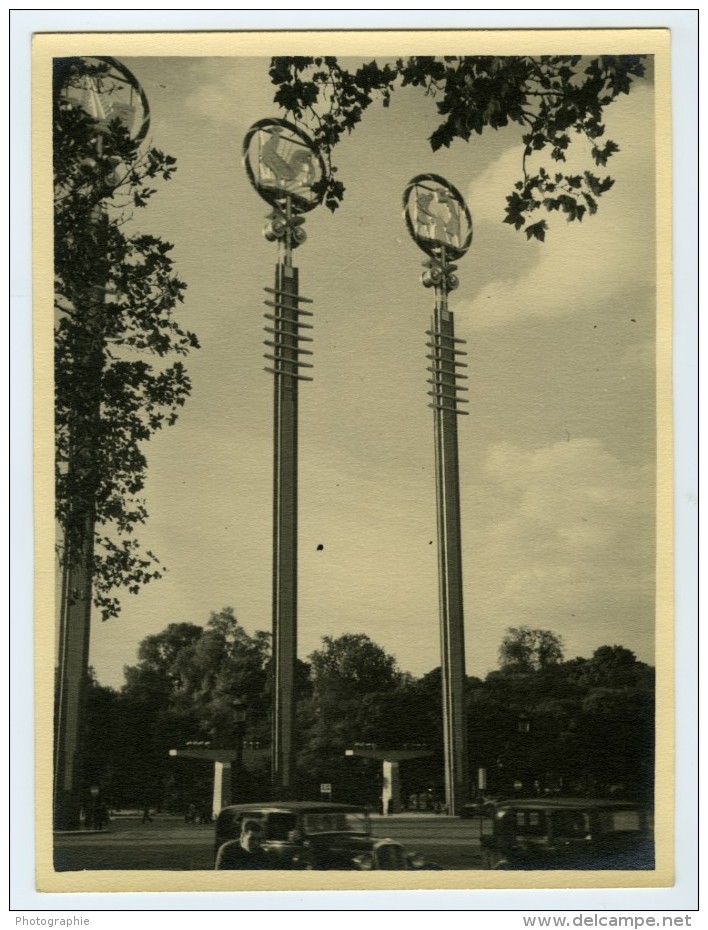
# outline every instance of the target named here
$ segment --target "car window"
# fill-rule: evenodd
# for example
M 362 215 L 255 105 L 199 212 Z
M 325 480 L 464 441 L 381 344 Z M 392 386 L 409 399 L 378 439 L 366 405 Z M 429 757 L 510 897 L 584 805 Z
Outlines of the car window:
M 530 811 L 516 810 L 513 814 L 514 833 L 521 835 L 527 835 L 531 836 L 544 834 L 546 829 L 546 822 L 545 813 L 538 811 Z
M 287 841 L 289 833 L 297 828 L 297 817 L 294 813 L 276 812 L 268 814 L 266 821 L 266 839 L 270 840 Z
M 599 815 L 599 827 L 601 833 L 639 832 L 641 828 L 641 820 L 639 810 L 631 810 L 609 811 L 601 811 Z
M 369 822 L 366 814 L 357 812 L 343 812 L 321 813 L 305 813 L 303 820 L 305 831 L 309 834 L 343 832 L 369 834 Z
M 589 832 L 589 818 L 588 814 L 581 811 L 564 810 L 554 812 L 552 816 L 553 833 L 555 837 L 566 838 L 580 838 L 586 836 Z
M 254 812 L 232 811 L 227 810 L 220 813 L 217 823 L 217 833 L 220 835 L 227 835 L 235 837 L 239 837 L 241 830 L 241 824 L 244 819 L 262 820 L 263 816 L 262 812 Z

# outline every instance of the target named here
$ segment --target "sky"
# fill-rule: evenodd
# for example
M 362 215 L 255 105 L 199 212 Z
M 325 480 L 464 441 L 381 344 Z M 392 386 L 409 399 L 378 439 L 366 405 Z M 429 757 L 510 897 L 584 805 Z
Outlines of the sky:
M 606 111 L 607 135 L 621 146 L 607 168 L 616 181 L 596 216 L 574 225 L 553 214 L 545 243 L 531 242 L 503 221 L 505 197 L 522 172 L 518 130 L 490 133 L 433 154 L 426 140 L 436 125 L 434 101 L 414 89 L 397 89 L 388 110 L 373 105 L 335 154 L 346 198 L 333 215 L 323 205 L 307 215 L 307 242 L 294 253 L 302 294 L 314 300 L 314 381 L 300 388 L 299 657 L 305 659 L 328 636 L 364 632 L 395 657 L 401 669 L 420 676 L 440 664 L 432 411 L 427 408 L 426 335 L 434 296 L 419 283 L 423 254 L 408 236 L 401 212 L 401 196 L 412 176 L 431 171 L 446 177 L 465 196 L 473 218 L 474 240 L 458 266 L 459 288 L 449 297 L 458 336 L 467 339 L 470 413 L 458 422 L 467 674 L 484 675 L 497 665 L 497 651 L 506 627 L 524 625 L 551 630 L 563 637 L 566 657 L 589 656 L 601 645 L 623 644 L 644 661 L 654 662 L 655 454 L 655 306 L 654 97 L 648 79 Z M 119 618 L 92 624 L 90 661 L 101 684 L 119 687 L 142 639 L 174 622 L 206 623 L 211 612 L 230 605 L 247 632 L 271 628 L 272 376 L 264 372 L 264 287 L 271 286 L 277 249 L 260 234 L 269 208 L 251 187 L 241 162 L 241 139 L 256 120 L 284 114 L 273 102 L 266 58 L 124 58 L 150 99 L 152 144 L 178 158 L 178 172 L 134 219 L 135 227 L 173 242 L 176 271 L 189 286 L 178 319 L 197 334 L 203 347 L 186 360 L 194 391 L 175 426 L 155 436 L 146 446 L 149 470 L 145 493 L 150 519 L 138 536 L 169 570 L 135 596 L 125 593 Z M 581 145 L 578 164 L 590 168 L 589 151 Z

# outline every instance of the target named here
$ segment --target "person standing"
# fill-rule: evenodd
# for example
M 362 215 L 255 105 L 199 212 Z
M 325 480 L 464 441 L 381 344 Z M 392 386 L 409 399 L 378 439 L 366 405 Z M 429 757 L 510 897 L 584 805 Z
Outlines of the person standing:
M 263 835 L 263 827 L 258 821 L 248 820 L 243 823 L 239 840 L 230 841 L 222 845 L 218 851 L 214 870 L 267 869 L 273 868 L 271 859 L 266 851 L 262 849 Z

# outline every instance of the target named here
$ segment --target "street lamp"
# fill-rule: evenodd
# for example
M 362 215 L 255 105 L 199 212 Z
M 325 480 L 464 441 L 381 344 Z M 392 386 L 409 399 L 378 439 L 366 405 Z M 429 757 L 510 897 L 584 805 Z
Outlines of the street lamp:
M 306 359 L 314 353 L 306 346 L 314 341 L 305 333 L 314 327 L 306 321 L 314 315 L 302 306 L 313 302 L 299 295 L 298 269 L 292 265 L 292 252 L 307 239 L 304 228 L 305 214 L 319 205 L 324 195 L 318 184 L 324 175 L 324 163 L 310 138 L 298 128 L 281 119 L 264 119 L 254 124 L 243 139 L 243 160 L 248 177 L 257 192 L 271 207 L 264 230 L 265 239 L 278 245 L 274 286 L 267 289 L 266 338 L 268 368 L 274 379 L 273 606 L 273 688 L 271 758 L 271 777 L 274 796 L 287 800 L 294 792 L 294 688 L 297 647 L 298 391 L 300 382 L 314 380 L 303 371 L 314 366 Z
M 467 378 L 459 369 L 466 367 L 459 358 L 467 354 L 459 347 L 464 341 L 455 337 L 454 317 L 448 308 L 448 293 L 459 286 L 455 262 L 466 254 L 472 240 L 472 218 L 463 197 L 455 187 L 437 174 L 421 174 L 412 179 L 405 190 L 403 200 L 405 221 L 411 237 L 428 258 L 424 263 L 423 286 L 434 289 L 435 305 L 428 336 L 431 409 L 434 415 L 441 660 L 446 806 L 449 815 L 457 815 L 469 792 L 465 700 L 465 659 L 457 421 L 457 416 L 468 413 L 458 405 L 469 402 L 458 393 L 469 390 L 458 382 Z
M 523 786 L 527 794 L 532 782 L 531 775 L 530 743 L 531 735 L 531 719 L 526 712 L 522 712 L 518 715 L 516 728 L 519 735 L 518 746 L 520 766 L 520 773 Z M 538 788 L 535 779 L 533 782 L 534 788 Z
M 75 303 L 83 302 L 87 326 L 76 349 L 79 374 L 86 386 L 81 409 L 74 410 L 69 428 L 68 486 L 75 489 L 67 506 L 68 516 L 63 531 L 62 585 L 60 607 L 54 745 L 54 829 L 73 830 L 80 826 L 80 783 L 83 757 L 81 733 L 85 699 L 90 634 L 97 479 L 96 462 L 100 459 L 95 445 L 101 418 L 101 382 L 104 366 L 104 325 L 107 252 L 106 244 L 108 217 L 99 197 L 91 219 L 96 245 L 93 260 L 86 270 L 85 281 L 77 282 Z M 149 128 L 149 108 L 144 92 L 131 72 L 113 58 L 64 58 L 55 60 L 54 83 L 55 130 L 60 133 L 63 112 L 78 108 L 95 121 L 92 165 L 104 157 L 105 140 L 115 119 L 123 125 L 135 143 L 142 142 Z M 95 182 L 112 189 L 119 182 L 116 172 L 120 157 L 109 157 L 105 175 Z

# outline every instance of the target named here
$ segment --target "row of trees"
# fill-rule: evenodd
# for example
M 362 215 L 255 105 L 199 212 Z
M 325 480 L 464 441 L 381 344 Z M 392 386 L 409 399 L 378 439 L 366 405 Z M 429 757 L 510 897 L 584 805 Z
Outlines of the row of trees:
M 169 758 L 169 750 L 193 742 L 209 742 L 212 747 L 234 745 L 233 700 L 237 696 L 247 704 L 244 764 L 238 783 L 241 797 L 262 797 L 269 781 L 270 635 L 262 632 L 248 635 L 228 608 L 212 615 L 205 627 L 190 623 L 174 623 L 141 643 L 137 665 L 126 668 L 125 684 L 118 692 L 91 681 L 85 783 L 101 785 L 115 807 L 151 804 L 179 810 L 191 803 L 204 804 L 210 800 L 212 772 L 209 763 Z M 654 671 L 621 646 L 603 646 L 589 659 L 564 660 L 561 640 L 552 633 L 523 627 L 508 629 L 500 648 L 500 667 L 482 679 L 470 677 L 467 682 L 468 739 L 472 771 L 486 769 L 488 790 L 506 794 L 516 790 L 614 791 L 650 796 L 653 776 Z M 345 756 L 345 750 L 363 742 L 383 748 L 428 747 L 433 755 L 406 763 L 402 769 L 404 794 L 443 790 L 440 668 L 418 678 L 401 672 L 394 659 L 364 634 L 349 634 L 336 638 L 325 637 L 308 662 L 298 662 L 297 691 L 298 793 L 317 798 L 321 781 L 333 784 L 335 798 L 375 804 L 380 793 L 380 763 Z

